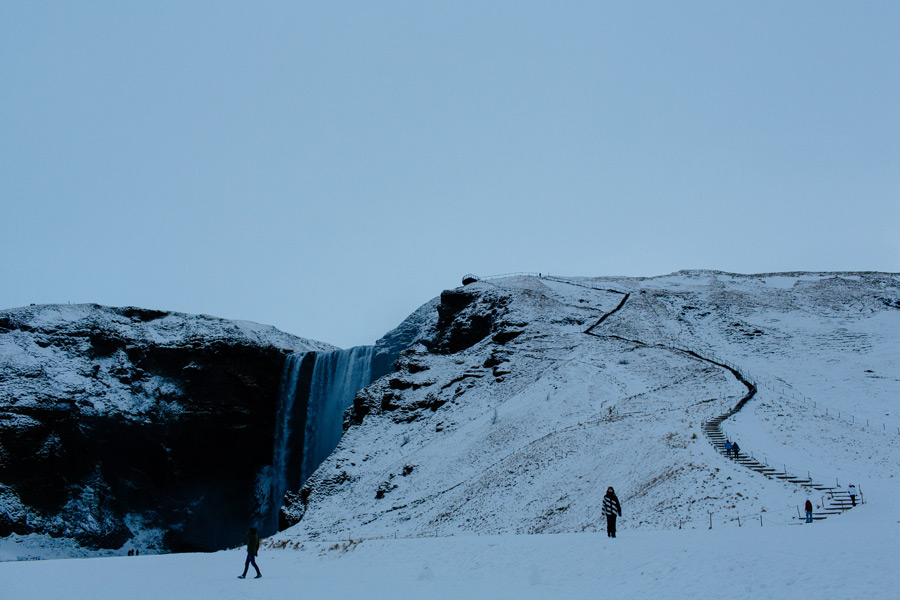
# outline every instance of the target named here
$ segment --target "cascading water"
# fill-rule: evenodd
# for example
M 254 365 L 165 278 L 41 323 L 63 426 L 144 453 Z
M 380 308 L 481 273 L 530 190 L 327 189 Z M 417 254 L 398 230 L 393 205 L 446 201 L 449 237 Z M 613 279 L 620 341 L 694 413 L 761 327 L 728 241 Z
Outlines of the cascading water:
M 286 358 L 282 376 L 280 397 L 276 417 L 273 463 L 271 476 L 270 515 L 269 531 L 264 532 L 264 535 L 277 530 L 278 520 L 278 513 L 283 498 L 288 486 L 288 464 L 290 456 L 291 439 L 293 431 L 294 406 L 296 399 L 300 377 L 301 368 L 305 354 L 291 354 Z
M 356 392 L 372 382 L 372 360 L 375 350 L 374 346 L 362 346 L 318 355 L 313 370 L 305 428 L 303 447 L 303 459 L 300 476 L 301 485 L 330 454 L 337 446 L 343 432 L 343 413 L 352 403 Z
M 343 430 L 343 411 L 352 404 L 356 392 L 370 384 L 373 378 L 372 364 L 375 348 L 370 345 L 325 353 L 292 354 L 287 357 L 282 376 L 281 392 L 277 411 L 268 517 L 263 536 L 277 531 L 279 510 L 286 491 L 299 489 L 308 477 L 331 453 L 339 443 Z

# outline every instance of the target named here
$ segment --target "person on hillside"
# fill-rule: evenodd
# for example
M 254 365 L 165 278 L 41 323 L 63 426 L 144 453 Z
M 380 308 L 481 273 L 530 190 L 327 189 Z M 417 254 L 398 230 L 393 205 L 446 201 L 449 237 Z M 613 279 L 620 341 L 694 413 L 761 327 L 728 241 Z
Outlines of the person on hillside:
M 811 499 L 807 499 L 805 505 L 806 523 L 813 523 L 813 506 L 810 500 Z
M 732 447 L 732 443 L 730 440 L 726 440 L 725 445 L 725 452 L 727 457 L 731 457 Z
M 737 442 L 733 442 L 732 447 L 733 456 L 735 460 L 737 460 L 739 455 L 740 448 Z
M 848 492 L 850 496 L 852 504 L 852 508 L 856 506 L 856 503 L 857 489 L 854 484 L 849 484 L 848 488 Z
M 607 518 L 607 529 L 608 537 L 616 538 L 616 521 L 617 517 L 622 515 L 620 502 L 615 494 L 614 490 L 610 485 L 604 497 L 602 508 L 602 514 Z
M 255 558 L 258 553 L 260 541 L 257 528 L 253 527 L 250 527 L 246 535 L 248 543 L 247 546 L 247 556 L 243 573 L 238 578 L 243 579 L 245 578 L 250 564 L 252 564 L 257 573 L 255 578 L 261 578 L 262 576 L 259 568 L 256 563 Z

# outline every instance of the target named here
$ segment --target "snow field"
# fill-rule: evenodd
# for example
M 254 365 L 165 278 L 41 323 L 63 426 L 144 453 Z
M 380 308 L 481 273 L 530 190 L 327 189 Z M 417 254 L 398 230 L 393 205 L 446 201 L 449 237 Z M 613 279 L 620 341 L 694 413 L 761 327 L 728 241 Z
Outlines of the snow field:
M 131 600 L 243 600 L 248 597 L 387 600 L 406 599 L 510 599 L 653 598 L 658 600 L 713 597 L 724 599 L 852 598 L 893 598 L 900 583 L 896 550 L 900 545 L 900 526 L 868 506 L 811 526 L 759 527 L 656 531 L 622 529 L 614 541 L 599 533 L 479 536 L 338 542 L 302 543 L 299 550 L 263 548 L 258 560 L 264 578 L 238 580 L 246 554 L 239 550 L 215 553 L 0 563 L 0 581 L 5 597 L 35 600 Z

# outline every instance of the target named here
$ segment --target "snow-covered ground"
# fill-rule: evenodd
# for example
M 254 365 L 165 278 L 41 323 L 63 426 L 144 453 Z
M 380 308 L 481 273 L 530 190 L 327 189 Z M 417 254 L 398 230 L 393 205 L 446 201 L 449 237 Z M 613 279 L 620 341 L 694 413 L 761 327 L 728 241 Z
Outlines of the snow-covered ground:
M 874 503 L 812 526 L 772 527 L 749 523 L 743 527 L 658 531 L 630 531 L 626 524 L 616 540 L 597 533 L 473 536 L 303 544 L 301 549 L 263 550 L 257 560 L 264 578 L 237 580 L 246 555 L 240 551 L 194 554 L 0 563 L 0 583 L 5 597 L 35 600 L 160 600 L 242 600 L 249 597 L 384 600 L 409 599 L 510 599 L 653 598 L 658 600 L 694 598 L 753 599 L 817 598 L 821 600 L 856 598 L 881 599 L 896 598 L 900 583 L 900 571 L 896 567 L 900 535 L 895 508 Z

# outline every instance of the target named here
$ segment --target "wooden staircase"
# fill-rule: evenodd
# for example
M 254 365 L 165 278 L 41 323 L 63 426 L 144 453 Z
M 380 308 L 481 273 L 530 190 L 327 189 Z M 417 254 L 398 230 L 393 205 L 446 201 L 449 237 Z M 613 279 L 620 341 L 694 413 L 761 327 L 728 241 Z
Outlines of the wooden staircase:
M 821 497 L 821 505 L 813 514 L 813 520 L 822 520 L 830 516 L 837 515 L 854 507 L 849 492 L 845 489 L 822 484 L 813 480 L 809 475 L 802 477 L 770 466 L 743 452 L 738 452 L 737 457 L 725 450 L 726 438 L 721 429 L 721 422 L 738 411 L 733 410 L 702 423 L 701 427 L 708 440 L 719 453 L 747 468 L 771 479 L 784 481 L 803 487 L 810 495 L 814 494 Z M 858 499 L 862 502 L 862 496 L 858 494 Z

